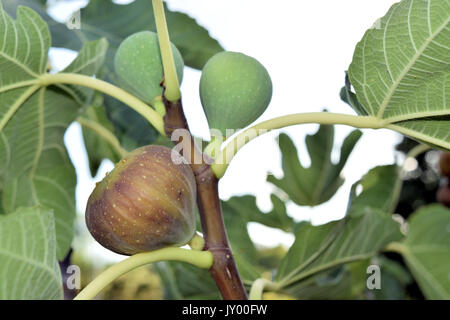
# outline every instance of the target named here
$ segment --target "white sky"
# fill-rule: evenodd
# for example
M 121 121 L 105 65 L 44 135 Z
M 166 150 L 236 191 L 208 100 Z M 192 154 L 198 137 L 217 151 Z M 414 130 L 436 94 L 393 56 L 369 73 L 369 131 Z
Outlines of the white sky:
M 322 111 L 325 107 L 328 111 L 352 114 L 352 109 L 339 99 L 339 92 L 344 83 L 344 72 L 350 64 L 355 46 L 366 30 L 396 2 L 392 0 L 318 0 L 314 1 L 286 0 L 282 1 L 254 0 L 168 0 L 168 8 L 187 13 L 209 30 L 211 35 L 220 41 L 226 50 L 242 52 L 259 60 L 268 70 L 273 82 L 273 96 L 270 106 L 259 121 L 290 113 Z M 232 162 L 226 174 L 220 183 L 220 193 L 222 200 L 237 195 L 252 194 L 257 196 L 257 203 L 263 211 L 271 210 L 270 194 L 274 189 L 266 180 L 267 173 L 272 172 L 278 177 L 282 176 L 280 153 L 275 138 L 280 131 L 257 138 L 242 149 Z M 314 208 L 301 207 L 288 203 L 288 213 L 297 219 L 306 219 L 318 224 L 342 217 L 345 212 L 350 186 L 371 168 L 378 165 L 389 164 L 395 161 L 394 145 L 400 141 L 400 135 L 386 130 L 363 130 L 364 134 L 348 161 L 343 173 L 347 182 L 330 201 Z M 190 127 L 194 134 L 206 138 L 208 134 L 207 123 L 202 111 L 198 91 L 200 72 L 186 67 L 182 87 L 183 103 Z M 90 176 L 78 125 L 72 125 L 66 136 L 66 143 L 77 170 L 79 182 L 77 189 L 77 206 L 82 213 L 88 197 L 95 184 Z M 251 237 L 258 243 L 269 246 L 280 243 L 291 244 L 292 237 L 281 232 L 255 224 L 250 224 Z M 296 143 L 302 163 L 307 166 L 309 162 L 304 143 L 305 134 L 316 132 L 318 125 L 303 125 L 284 129 Z M 333 159 L 338 159 L 340 146 L 344 138 L 353 128 L 336 126 L 336 149 L 333 154 Z M 68 64 L 75 55 L 53 51 L 66 59 L 58 58 L 53 62 L 58 68 Z M 101 179 L 106 171 L 112 169 L 112 164 L 105 162 L 100 175 L 97 179 Z M 57 9 L 59 16 L 70 15 L 68 6 Z M 73 6 L 84 1 L 73 1 Z

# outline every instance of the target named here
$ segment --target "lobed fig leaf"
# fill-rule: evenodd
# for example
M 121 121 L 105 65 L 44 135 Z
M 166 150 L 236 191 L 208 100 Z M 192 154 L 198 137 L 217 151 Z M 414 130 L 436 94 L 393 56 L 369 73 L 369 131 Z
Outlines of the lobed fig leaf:
M 158 38 L 156 33 L 149 31 L 143 31 L 131 35 L 124 40 L 119 47 L 116 53 L 114 61 L 115 70 L 118 84 L 124 89 L 128 91 L 147 103 L 151 103 L 155 97 L 161 96 L 162 92 L 161 82 L 163 79 L 163 70 Z M 178 77 L 180 84 L 182 80 L 184 64 L 181 54 L 176 47 L 172 44 L 172 50 Z
M 200 92 L 201 102 L 207 118 L 210 127 L 221 131 L 224 136 L 226 135 L 226 129 L 239 129 L 245 127 L 257 119 L 267 108 L 270 102 L 272 95 L 272 83 L 269 74 L 263 65 L 255 59 L 241 53 L 233 52 L 222 52 L 213 56 L 206 64 L 201 75 L 200 86 Z
M 180 246 L 186 244 L 193 236 L 195 232 L 195 224 L 196 182 L 192 171 L 189 165 L 182 162 L 183 158 L 164 146 L 151 145 L 136 149 L 120 161 L 115 167 L 95 188 L 88 201 L 86 211 L 86 224 L 93 237 L 103 246 L 119 254 L 130 255 L 169 246 Z

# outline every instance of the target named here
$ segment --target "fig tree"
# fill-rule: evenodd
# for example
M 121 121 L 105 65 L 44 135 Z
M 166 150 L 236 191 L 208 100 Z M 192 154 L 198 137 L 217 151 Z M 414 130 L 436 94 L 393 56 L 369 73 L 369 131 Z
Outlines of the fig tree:
M 116 75 L 118 84 L 124 89 L 135 95 L 142 100 L 148 103 L 152 102 L 154 98 L 162 94 L 162 88 L 160 84 L 163 79 L 163 70 L 158 38 L 156 33 L 149 31 L 143 31 L 134 34 L 126 38 L 120 45 L 116 53 L 114 61 Z M 171 45 L 179 82 L 181 83 L 183 75 L 184 62 L 180 53 L 173 44 Z
M 190 166 L 184 163 L 175 164 L 172 159 L 182 159 L 179 155 L 171 155 L 171 149 L 163 146 L 150 145 L 136 149 L 116 164 L 114 168 L 95 188 L 88 201 L 86 211 L 86 224 L 93 237 L 103 246 L 119 254 L 130 255 L 141 252 L 149 251 L 168 246 L 180 246 L 185 244 L 193 237 L 195 230 L 195 221 L 196 185 L 194 176 Z
M 202 72 L 200 83 L 200 92 L 201 102 L 211 129 L 219 129 L 224 136 L 227 129 L 237 129 L 245 127 L 257 119 L 266 109 L 270 102 L 272 94 L 272 83 L 269 74 L 263 65 L 255 59 L 241 53 L 233 52 L 222 52 L 213 56 L 206 64 Z

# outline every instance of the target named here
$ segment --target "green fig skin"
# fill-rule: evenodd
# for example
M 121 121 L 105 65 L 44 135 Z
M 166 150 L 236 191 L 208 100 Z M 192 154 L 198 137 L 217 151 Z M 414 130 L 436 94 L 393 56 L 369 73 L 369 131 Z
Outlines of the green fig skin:
M 163 69 L 158 39 L 157 34 L 150 31 L 143 31 L 134 34 L 124 39 L 116 52 L 114 63 L 118 85 L 125 90 L 133 94 L 147 103 L 152 102 L 155 97 L 162 95 L 161 81 L 163 80 Z M 172 51 L 174 59 L 179 82 L 182 83 L 184 63 L 181 54 L 175 46 L 171 44 Z
M 192 239 L 195 232 L 196 181 L 189 165 L 184 163 L 176 164 L 172 161 L 171 149 L 163 146 L 151 145 L 136 149 L 116 164 L 115 168 L 97 185 L 88 200 L 85 217 L 88 229 L 94 238 L 103 246 L 119 254 L 130 255 L 153 250 L 169 246 L 182 246 Z M 177 154 L 178 160 L 182 157 Z
M 201 102 L 211 129 L 219 129 L 225 137 L 227 129 L 239 129 L 245 127 L 256 120 L 267 108 L 270 102 L 272 95 L 272 82 L 269 74 L 263 65 L 255 59 L 241 53 L 233 52 L 220 52 L 207 61 L 203 69 L 200 82 L 200 94 Z

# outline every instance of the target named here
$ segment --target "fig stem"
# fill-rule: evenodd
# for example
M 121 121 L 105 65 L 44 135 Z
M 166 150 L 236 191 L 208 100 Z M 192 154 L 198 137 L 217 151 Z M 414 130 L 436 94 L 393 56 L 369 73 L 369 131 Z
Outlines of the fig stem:
M 78 85 L 94 89 L 109 95 L 126 104 L 141 115 L 163 135 L 165 135 L 163 117 L 151 107 L 133 95 L 120 88 L 105 81 L 84 75 L 71 73 L 58 73 L 56 74 L 47 74 L 43 75 L 38 78 L 38 83 L 43 86 L 53 85 L 61 83 L 68 84 Z
M 202 154 L 201 150 L 197 146 L 194 139 L 190 133 L 183 110 L 181 100 L 174 102 L 168 101 L 163 94 L 163 101 L 166 107 L 166 115 L 164 116 L 166 135 L 171 138 L 172 142 L 177 145 L 181 143 L 183 145 L 182 154 L 190 164 L 195 176 L 197 185 L 197 201 L 205 244 L 204 250 L 210 251 L 214 256 L 214 262 L 209 271 L 213 277 L 224 300 L 247 300 L 247 293 L 240 277 L 228 239 L 223 219 L 221 204 L 218 192 L 218 180 L 212 171 L 209 165 L 211 159 L 206 155 Z M 172 134 L 179 129 L 185 129 L 189 134 L 188 138 Z M 199 164 L 195 159 L 203 159 Z
M 77 121 L 80 125 L 93 131 L 98 135 L 109 143 L 115 150 L 119 154 L 121 158 L 125 157 L 129 152 L 123 148 L 115 135 L 103 126 L 97 122 L 82 117 L 78 117 Z
M 431 149 L 432 149 L 429 145 L 421 144 L 420 144 L 411 149 L 407 154 L 405 158 L 405 160 L 409 158 L 415 158 L 421 154 Z
M 214 136 L 212 136 L 211 140 L 203 152 L 213 159 L 219 154 L 221 147 L 223 143 L 223 140 Z
M 392 242 L 388 244 L 387 244 L 385 248 L 384 247 L 384 252 L 395 252 L 404 255 L 408 253 L 407 251 L 407 247 L 402 243 L 398 242 Z
M 95 298 L 95 296 L 109 284 L 122 275 L 134 269 L 147 264 L 162 261 L 177 261 L 189 263 L 200 268 L 209 269 L 213 263 L 213 255 L 208 251 L 201 251 L 178 248 L 179 247 L 169 247 L 154 251 L 136 254 L 120 262 L 113 265 L 104 271 L 85 287 L 73 300 L 89 300 Z
M 249 300 L 262 300 L 263 298 L 263 293 L 265 289 L 273 290 L 276 291 L 277 289 L 276 285 L 272 282 L 268 280 L 263 278 L 260 278 L 256 280 L 252 284 L 249 295 Z
M 188 244 L 191 248 L 193 250 L 199 250 L 199 251 L 203 250 L 205 243 L 204 238 L 199 234 L 197 232 L 189 242 Z
M 165 95 L 168 100 L 173 102 L 179 100 L 181 97 L 181 93 L 174 60 L 167 26 L 164 9 L 163 2 L 162 0 L 152 0 L 157 31 L 163 67 L 164 73 L 164 77 Z
M 165 106 L 162 100 L 162 98 L 161 96 L 157 96 L 150 104 L 153 106 L 157 113 L 164 117 L 165 113 L 166 113 Z
M 225 173 L 231 160 L 242 147 L 255 138 L 272 130 L 300 124 L 339 124 L 352 126 L 356 128 L 370 128 L 374 129 L 383 128 L 385 124 L 385 120 L 370 116 L 360 116 L 343 114 L 326 112 L 315 112 L 311 113 L 300 113 L 287 115 L 275 118 L 262 122 L 242 131 L 231 140 L 226 146 L 217 156 L 211 167 L 216 177 L 220 179 Z

